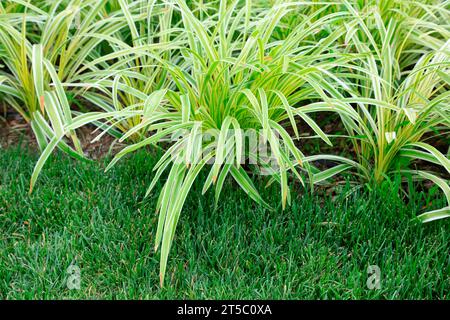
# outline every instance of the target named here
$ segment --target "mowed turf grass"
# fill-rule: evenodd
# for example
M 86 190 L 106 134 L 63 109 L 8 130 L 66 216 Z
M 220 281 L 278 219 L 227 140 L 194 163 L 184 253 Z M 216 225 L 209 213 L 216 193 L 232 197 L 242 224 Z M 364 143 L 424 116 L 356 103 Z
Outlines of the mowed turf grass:
M 225 188 L 218 206 L 214 206 L 214 193 L 201 194 L 201 182 L 195 186 L 183 211 L 171 253 L 164 288 L 159 288 L 159 255 L 153 251 L 157 220 L 154 208 L 159 189 L 144 201 L 143 196 L 152 177 L 151 169 L 157 156 L 141 151 L 121 162 L 109 173 L 102 172 L 107 160 L 100 164 L 76 162 L 62 155 L 54 155 L 45 167 L 34 194 L 28 196 L 29 180 L 37 155 L 21 147 L 0 150 L 1 171 L 0 178 L 0 299 L 24 298 L 63 299 L 76 298 L 95 299 L 99 298 L 156 299 L 176 298 L 257 299 L 342 299 L 353 298 L 410 299 L 449 298 L 450 284 L 449 275 L 450 221 L 440 221 L 423 225 L 411 219 L 431 200 L 437 209 L 445 204 L 442 195 L 433 188 L 430 193 L 411 193 L 411 201 L 402 202 L 393 188 L 387 187 L 383 190 L 344 192 L 334 198 L 318 192 L 314 195 L 297 188 L 298 193 L 293 195 L 293 204 L 284 211 L 277 207 L 272 211 L 257 206 L 231 182 Z M 368 265 L 378 265 L 381 271 L 381 290 L 369 290 L 366 283 Z M 80 290 L 68 290 L 68 269 L 73 264 L 81 269 Z M 259 188 L 269 203 L 276 205 L 280 203 L 277 186 L 266 188 L 262 181 Z

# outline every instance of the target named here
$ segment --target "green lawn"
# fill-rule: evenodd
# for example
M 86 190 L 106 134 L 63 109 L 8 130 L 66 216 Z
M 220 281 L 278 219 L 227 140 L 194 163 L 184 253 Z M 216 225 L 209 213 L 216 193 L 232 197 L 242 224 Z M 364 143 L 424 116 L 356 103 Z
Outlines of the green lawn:
M 450 220 L 423 225 L 411 220 L 425 204 L 433 200 L 433 206 L 445 205 L 441 195 L 436 191 L 431 200 L 421 193 L 414 193 L 410 202 L 400 202 L 395 190 L 343 192 L 333 200 L 318 194 L 314 196 L 298 188 L 291 207 L 283 212 L 278 206 L 273 212 L 257 206 L 230 183 L 225 189 L 218 207 L 214 207 L 214 194 L 210 192 L 201 197 L 201 184 L 195 186 L 182 214 L 171 253 L 164 288 L 159 288 L 159 256 L 152 251 L 157 218 L 154 212 L 156 192 L 144 201 L 143 195 L 150 180 L 154 157 L 143 151 L 125 160 L 108 173 L 102 172 L 107 160 L 101 164 L 75 162 L 64 156 L 54 156 L 47 164 L 33 194 L 28 196 L 29 179 L 37 154 L 17 148 L 8 150 L 0 149 L 1 172 L 0 183 L 0 298 L 57 298 L 103 298 L 164 299 L 168 298 L 265 299 L 417 298 L 449 299 L 450 283 L 449 276 Z M 381 290 L 369 290 L 366 285 L 368 265 L 378 265 L 381 270 Z M 81 290 L 68 290 L 67 285 L 67 269 L 73 263 L 81 269 Z M 272 204 L 278 205 L 280 201 L 277 187 L 266 188 L 261 184 L 262 195 Z

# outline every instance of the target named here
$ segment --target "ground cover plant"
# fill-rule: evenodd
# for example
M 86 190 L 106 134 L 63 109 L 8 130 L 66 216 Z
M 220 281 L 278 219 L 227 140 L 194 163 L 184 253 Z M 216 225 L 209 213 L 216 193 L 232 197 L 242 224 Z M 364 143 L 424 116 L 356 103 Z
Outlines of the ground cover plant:
M 411 193 L 407 205 L 390 187 L 372 192 L 362 189 L 349 193 L 351 185 L 345 186 L 335 199 L 325 196 L 324 190 L 295 197 L 282 214 L 254 204 L 253 200 L 236 192 L 232 182 L 225 183 L 221 202 L 215 207 L 213 193 L 200 194 L 204 184 L 199 180 L 194 185 L 192 195 L 186 200 L 185 213 L 181 216 L 163 289 L 159 286 L 158 257 L 152 252 L 158 216 L 147 213 L 155 207 L 157 193 L 143 201 L 148 180 L 148 169 L 156 164 L 157 158 L 148 157 L 148 151 L 140 150 L 121 162 L 105 175 L 102 171 L 110 159 L 96 163 L 75 162 L 60 153 L 51 159 L 41 178 L 41 185 L 31 196 L 27 196 L 28 182 L 38 155 L 22 143 L 21 147 L 14 146 L 0 154 L 0 160 L 9 169 L 1 172 L 0 205 L 0 299 L 63 299 L 67 298 L 78 299 L 448 299 L 449 285 L 448 278 L 449 220 L 425 224 L 412 220 L 413 214 L 431 202 L 436 209 L 445 204 L 437 189 Z M 376 264 L 381 268 L 381 290 L 369 290 L 366 285 L 368 266 Z M 76 264 L 81 270 L 81 290 L 67 289 L 68 267 Z M 277 185 L 267 189 L 261 181 L 255 181 L 256 186 L 266 201 L 281 203 Z
M 30 197 L 42 187 L 38 179 L 50 166 L 52 155 L 57 148 L 82 162 L 88 161 L 77 133 L 87 126 L 96 134 L 95 143 L 107 135 L 126 145 L 115 154 L 105 169 L 113 171 L 121 159 L 137 151 L 155 160 L 153 166 L 142 164 L 147 175 L 138 184 L 145 182 L 134 201 L 152 203 L 144 208 L 150 222 L 157 212 L 157 220 L 152 240 L 155 252 L 159 250 L 159 280 L 162 287 L 170 269 L 169 254 L 177 237 L 176 231 L 191 198 L 200 193 L 207 201 L 212 193 L 215 214 L 227 187 L 234 184 L 237 194 L 246 195 L 261 210 L 283 216 L 299 201 L 312 201 L 317 193 L 330 205 L 330 193 L 339 198 L 344 195 L 365 196 L 364 190 L 372 190 L 374 202 L 387 196 L 390 187 L 396 204 L 407 203 L 414 213 L 394 219 L 416 220 L 446 227 L 446 222 L 436 221 L 450 216 L 449 103 L 450 2 L 434 0 L 420 1 L 349 0 L 337 1 L 224 1 L 202 2 L 178 0 L 155 1 L 109 0 L 22 1 L 11 0 L 0 3 L 0 101 L 29 123 L 41 152 L 30 178 Z M 416 196 L 439 199 L 415 206 Z M 334 119 L 331 129 L 322 122 L 325 116 Z M 267 195 L 266 189 L 277 190 L 278 196 Z

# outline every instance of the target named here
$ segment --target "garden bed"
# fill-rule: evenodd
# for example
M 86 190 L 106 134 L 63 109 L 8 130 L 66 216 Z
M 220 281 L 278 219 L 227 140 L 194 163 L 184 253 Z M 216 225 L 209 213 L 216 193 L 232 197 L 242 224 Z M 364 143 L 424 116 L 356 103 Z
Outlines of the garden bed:
M 0 298 L 224 298 L 321 299 L 381 298 L 448 299 L 449 268 L 450 166 L 450 37 L 448 1 L 424 0 L 419 2 L 366 0 L 330 1 L 262 1 L 108 0 L 27 1 L 1 0 L 0 11 L 0 181 Z

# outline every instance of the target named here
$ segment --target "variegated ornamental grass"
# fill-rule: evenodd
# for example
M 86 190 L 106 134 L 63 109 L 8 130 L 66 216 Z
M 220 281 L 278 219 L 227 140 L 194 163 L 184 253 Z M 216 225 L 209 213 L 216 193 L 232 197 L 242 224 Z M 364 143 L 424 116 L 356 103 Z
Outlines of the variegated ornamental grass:
M 114 33 L 126 24 L 122 19 L 101 19 L 105 14 L 104 3 L 97 1 L 72 1 L 68 3 L 42 1 L 38 2 L 20 1 L 2 1 L 0 8 L 0 38 L 2 45 L 0 56 L 9 71 L 0 73 L 0 92 L 4 93 L 4 100 L 30 123 L 42 151 L 55 136 L 63 136 L 64 126 L 71 124 L 73 116 L 67 96 L 68 92 L 63 89 L 60 82 L 74 80 L 83 69 L 83 65 L 101 55 L 96 49 L 109 33 Z M 80 145 L 75 133 L 71 131 L 66 133 L 72 140 L 76 150 L 72 149 L 62 140 L 58 143 L 58 147 L 76 157 L 83 157 Z M 70 92 L 76 96 L 78 92 Z
M 283 208 L 290 203 L 292 194 L 313 191 L 316 184 L 325 183 L 340 173 L 350 171 L 354 173 L 355 183 L 373 182 L 378 184 L 399 174 L 419 180 L 431 180 L 442 189 L 450 205 L 450 189 L 447 181 L 438 173 L 416 168 L 415 160 L 419 159 L 439 166 L 450 174 L 450 160 L 433 145 L 433 135 L 448 135 L 450 122 L 449 95 L 449 1 L 350 1 L 235 1 L 195 2 L 179 0 L 155 1 L 109 0 L 35 1 L 10 0 L 0 3 L 0 60 L 4 66 L 0 72 L 0 97 L 29 121 L 43 151 L 30 180 L 32 189 L 44 164 L 56 147 L 76 157 L 84 158 L 76 133 L 80 127 L 94 123 L 99 129 L 98 138 L 107 133 L 129 144 L 114 157 L 108 169 L 128 153 L 149 145 L 163 148 L 164 153 L 155 167 L 148 195 L 159 180 L 164 183 L 156 208 L 159 218 L 154 249 L 161 249 L 160 279 L 163 284 L 171 245 L 182 209 L 194 181 L 205 171 L 203 193 L 214 187 L 217 202 L 225 181 L 232 178 L 245 193 L 261 205 L 275 206 L 264 202 L 251 180 L 260 173 L 261 165 L 254 165 L 255 153 L 244 148 L 247 131 L 259 131 L 277 166 L 265 168 L 268 183 L 279 183 Z M 303 139 L 299 121 L 306 124 L 317 139 L 331 146 L 336 136 L 325 133 L 321 123 L 314 120 L 319 112 L 338 114 L 347 132 L 343 137 L 352 148 L 345 157 L 323 153 L 308 155 L 300 147 L 312 140 Z M 430 221 L 450 216 L 450 206 L 420 214 L 419 219 Z M 317 161 L 334 161 L 334 167 L 319 171 Z M 195 139 L 203 132 L 213 132 L 215 139 L 208 141 Z M 168 138 L 183 131 L 182 139 L 172 140 Z M 292 186 L 296 180 L 307 189 L 301 190 Z M 195 157 L 199 150 L 203 157 Z

